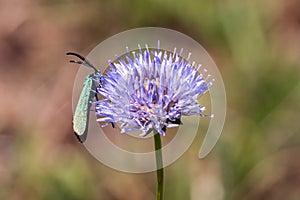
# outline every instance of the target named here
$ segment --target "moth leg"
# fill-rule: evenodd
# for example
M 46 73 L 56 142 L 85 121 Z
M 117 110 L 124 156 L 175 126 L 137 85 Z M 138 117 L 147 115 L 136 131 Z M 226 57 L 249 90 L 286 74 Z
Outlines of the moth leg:
M 98 102 L 99 100 L 98 95 L 95 93 L 95 98 Z M 111 121 L 112 128 L 115 128 L 115 124 L 112 122 Z

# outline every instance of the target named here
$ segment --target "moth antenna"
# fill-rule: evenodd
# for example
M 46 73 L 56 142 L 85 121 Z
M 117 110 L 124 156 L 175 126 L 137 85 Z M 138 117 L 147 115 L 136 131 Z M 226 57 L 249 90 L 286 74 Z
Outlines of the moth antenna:
M 76 56 L 77 57 L 83 61 L 80 61 L 70 60 L 71 63 L 82 64 L 93 69 L 95 72 L 98 72 L 98 70 L 84 57 L 77 53 L 71 52 L 67 52 L 66 55 Z
M 70 60 L 69 62 L 71 63 L 82 64 L 84 63 L 81 61 Z

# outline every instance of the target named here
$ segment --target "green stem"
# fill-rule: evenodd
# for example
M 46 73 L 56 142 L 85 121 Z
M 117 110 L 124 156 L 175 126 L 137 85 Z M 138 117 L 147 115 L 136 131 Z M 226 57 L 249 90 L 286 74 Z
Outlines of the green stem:
M 162 147 L 161 142 L 161 138 L 160 134 L 156 131 L 154 131 L 154 137 L 155 149 L 156 163 L 157 171 L 156 169 L 157 177 L 157 183 L 156 196 L 156 200 L 163 200 L 163 196 L 164 178 L 164 173 L 162 156 L 162 152 L 161 147 Z

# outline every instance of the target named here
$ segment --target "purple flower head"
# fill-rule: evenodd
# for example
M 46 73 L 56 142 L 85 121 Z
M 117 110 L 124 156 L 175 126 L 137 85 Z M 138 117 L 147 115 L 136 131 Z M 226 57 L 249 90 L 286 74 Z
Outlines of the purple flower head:
M 164 51 L 159 48 L 153 50 L 147 47 L 143 49 L 139 46 L 138 52 L 133 51 L 129 52 L 123 56 L 118 58 L 116 62 L 110 62 L 110 68 L 105 75 L 101 76 L 101 87 L 98 87 L 96 92 L 104 98 L 94 102 L 96 113 L 99 122 L 114 123 L 119 123 L 122 133 L 139 130 L 143 130 L 141 136 L 146 136 L 154 129 L 162 135 L 165 135 L 166 128 L 171 127 L 178 126 L 180 123 L 181 116 L 199 115 L 200 116 L 213 116 L 203 114 L 205 108 L 198 103 L 197 98 L 208 90 L 214 80 L 208 80 L 211 76 L 206 74 L 207 70 L 204 68 L 200 74 L 199 70 L 202 65 L 195 66 L 195 62 L 190 64 L 190 53 L 187 59 L 182 58 L 182 49 L 178 55 L 175 47 L 173 52 Z

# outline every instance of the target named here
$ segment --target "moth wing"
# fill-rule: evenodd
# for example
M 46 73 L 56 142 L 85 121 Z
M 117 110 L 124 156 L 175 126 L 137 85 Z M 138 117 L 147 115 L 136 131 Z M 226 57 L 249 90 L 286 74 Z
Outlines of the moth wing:
M 86 140 L 87 136 L 89 120 L 89 117 L 91 105 L 90 101 L 92 101 L 95 95 L 95 94 L 90 90 L 94 88 L 94 83 L 93 78 L 92 80 L 93 75 L 89 75 L 84 81 L 82 91 L 80 95 L 79 100 L 76 107 L 73 119 L 73 126 L 74 132 L 79 141 L 82 143 Z

